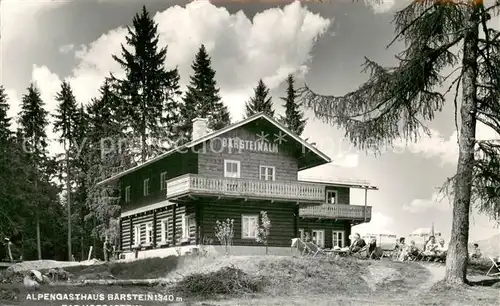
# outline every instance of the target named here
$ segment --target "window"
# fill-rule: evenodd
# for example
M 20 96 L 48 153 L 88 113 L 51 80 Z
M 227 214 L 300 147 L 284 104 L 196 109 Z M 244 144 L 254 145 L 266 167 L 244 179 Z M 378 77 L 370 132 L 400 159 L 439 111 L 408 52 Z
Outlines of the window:
M 182 234 L 183 234 L 182 238 L 185 239 L 190 238 L 190 229 L 192 226 L 196 226 L 194 214 L 190 214 L 190 215 L 183 214 L 182 219 Z
M 141 226 L 140 224 L 136 224 L 135 226 L 134 224 L 134 239 L 133 244 L 134 246 L 138 246 L 141 242 L 141 238 L 140 240 L 141 234 Z
M 161 220 L 161 242 L 167 242 L 168 240 L 168 219 L 165 219 Z
M 163 172 L 162 174 L 161 172 L 160 179 L 160 190 L 166 190 L 167 188 L 167 172 Z
M 130 186 L 126 186 L 125 189 L 125 201 L 126 203 L 130 202 Z
M 301 240 L 304 240 L 304 229 L 299 229 L 299 236 Z
M 259 169 L 259 176 L 260 180 L 270 180 L 274 181 L 275 179 L 275 167 L 267 166 L 260 166 Z
M 345 246 L 344 231 L 332 231 L 332 245 L 333 247 L 337 246 L 342 248 L 343 247 Z
M 239 178 L 240 176 L 240 161 L 232 160 L 224 160 L 224 177 L 235 178 Z
M 143 182 L 143 195 L 145 196 L 149 195 L 149 179 L 145 179 Z
M 153 237 L 154 233 L 153 228 L 153 224 L 154 223 L 150 222 L 146 224 L 146 243 L 149 244 L 153 243 Z
M 313 230 L 312 233 L 313 239 L 312 239 L 314 243 L 320 247 L 324 248 L 324 230 Z
M 326 194 L 326 200 L 328 204 L 337 204 L 337 192 L 332 190 L 328 190 Z
M 242 238 L 255 239 L 257 235 L 258 219 L 258 215 L 242 215 Z

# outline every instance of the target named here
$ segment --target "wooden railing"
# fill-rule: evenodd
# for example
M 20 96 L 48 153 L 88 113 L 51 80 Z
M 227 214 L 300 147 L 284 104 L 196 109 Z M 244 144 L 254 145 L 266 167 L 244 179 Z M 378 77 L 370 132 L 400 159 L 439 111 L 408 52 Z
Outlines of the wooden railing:
M 315 206 L 304 208 L 300 208 L 299 213 L 300 217 L 313 218 L 338 219 L 365 219 L 365 208 L 366 210 L 366 218 L 368 222 L 371 218 L 372 210 L 371 206 L 350 205 L 340 204 L 322 204 L 324 205 Z
M 167 199 L 171 199 L 180 195 L 192 193 L 198 194 L 221 195 L 228 196 L 256 198 L 283 199 L 297 201 L 306 201 L 321 202 L 325 200 L 325 187 L 318 184 L 295 182 L 286 182 L 257 180 L 234 178 L 222 178 L 208 177 L 195 174 L 188 174 L 172 179 L 167 182 Z

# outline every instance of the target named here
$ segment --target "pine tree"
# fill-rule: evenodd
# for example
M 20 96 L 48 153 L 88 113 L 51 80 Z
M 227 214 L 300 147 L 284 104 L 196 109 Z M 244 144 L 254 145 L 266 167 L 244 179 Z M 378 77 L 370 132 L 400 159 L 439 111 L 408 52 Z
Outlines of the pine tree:
M 158 26 L 147 11 L 144 5 L 142 11 L 133 17 L 133 26 L 128 28 L 127 44 L 132 50 L 130 51 L 122 45 L 121 58 L 113 54 L 113 58 L 125 69 L 126 77 L 122 80 L 118 80 L 122 97 L 126 100 L 127 107 L 126 111 L 127 121 L 134 133 L 140 140 L 140 162 L 145 162 L 147 158 L 158 154 L 160 149 L 149 146 L 147 142 L 159 143 L 163 137 L 171 137 L 175 134 L 178 114 L 178 103 L 175 98 L 179 93 L 179 75 L 176 68 L 168 72 L 165 68 L 167 49 L 158 47 Z
M 257 87 L 254 90 L 254 96 L 247 102 L 245 106 L 246 108 L 245 112 L 247 118 L 257 113 L 264 113 L 274 118 L 274 112 L 273 108 L 272 99 L 269 95 L 269 89 L 261 79 L 258 83 Z
M 67 81 L 62 82 L 60 92 L 56 94 L 56 101 L 59 102 L 55 116 L 54 127 L 54 132 L 60 133 L 61 137 L 60 142 L 64 144 L 65 154 L 65 173 L 67 205 L 68 239 L 68 257 L 70 261 L 73 255 L 72 250 L 72 233 L 71 222 L 72 218 L 71 201 L 72 188 L 71 165 L 71 155 L 74 150 L 76 143 L 75 141 L 76 127 L 77 103 L 71 87 Z
M 26 149 L 31 161 L 30 165 L 34 171 L 32 181 L 34 181 L 35 194 L 33 200 L 36 204 L 36 219 L 37 247 L 38 259 L 42 260 L 42 254 L 40 224 L 40 214 L 41 206 L 38 185 L 41 180 L 41 173 L 45 173 L 44 169 L 47 162 L 47 136 L 45 130 L 49 124 L 48 119 L 48 113 L 44 108 L 44 102 L 42 101 L 39 89 L 32 83 L 27 89 L 27 93 L 22 98 L 21 110 L 19 116 L 19 122 L 23 133 L 24 141 L 24 148 Z
M 231 123 L 230 116 L 228 109 L 224 104 L 219 93 L 215 78 L 215 71 L 211 66 L 211 60 L 206 50 L 204 45 L 201 45 L 192 64 L 193 74 L 190 78 L 190 83 L 185 94 L 184 103 L 181 108 L 181 132 L 186 141 L 192 140 L 192 120 L 198 117 L 208 118 L 209 129 L 218 130 L 223 128 Z
M 280 98 L 285 102 L 284 106 L 285 110 L 285 116 L 281 117 L 281 122 L 289 129 L 295 133 L 300 136 L 305 128 L 306 122 L 304 115 L 300 110 L 301 105 L 298 100 L 299 96 L 296 90 L 294 85 L 295 81 L 293 76 L 291 73 L 287 78 L 287 92 L 286 97 Z
M 480 210 L 499 220 L 500 202 L 500 176 L 496 170 L 500 164 L 500 150 L 497 141 L 476 141 L 476 125 L 479 121 L 500 135 L 500 113 L 498 103 L 500 95 L 500 79 L 497 74 L 500 69 L 500 31 L 489 26 L 490 12 L 500 8 L 500 3 L 493 3 L 486 9 L 481 0 L 469 4 L 446 1 L 416 1 L 397 13 L 394 20 L 398 34 L 395 40 L 400 39 L 406 44 L 406 49 L 398 56 L 399 66 L 387 68 L 367 59 L 366 70 L 370 72 L 370 79 L 355 91 L 341 97 L 318 95 L 306 86 L 300 90 L 306 105 L 314 109 L 316 116 L 346 129 L 346 136 L 360 149 L 377 150 L 382 146 L 391 145 L 395 139 L 402 138 L 413 141 L 418 137 L 421 128 L 427 131 L 422 122 L 432 120 L 435 114 L 443 109 L 446 94 L 452 91 L 456 113 L 460 107 L 459 152 L 456 175 L 446 183 L 452 186 L 453 204 L 453 222 L 446 262 L 445 282 L 449 284 L 465 284 L 468 256 L 469 218 L 471 201 L 475 201 Z M 451 86 L 443 93 L 440 89 L 446 79 L 451 80 Z M 453 73 L 443 77 L 444 68 L 454 68 Z M 460 44 L 461 51 L 457 53 L 453 50 Z M 458 130 L 459 124 L 455 117 L 455 124 Z

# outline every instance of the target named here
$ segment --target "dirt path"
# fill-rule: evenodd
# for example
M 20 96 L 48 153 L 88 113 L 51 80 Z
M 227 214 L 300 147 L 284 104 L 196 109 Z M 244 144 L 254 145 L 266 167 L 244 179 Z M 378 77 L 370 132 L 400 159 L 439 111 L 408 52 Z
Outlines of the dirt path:
M 430 277 L 423 283 L 418 287 L 410 292 L 410 295 L 414 296 L 418 296 L 427 293 L 428 290 L 436 283 L 441 280 L 445 277 L 445 271 L 446 267 L 444 265 L 440 264 L 434 264 L 431 263 L 427 264 L 421 264 L 423 267 L 427 269 L 430 273 Z

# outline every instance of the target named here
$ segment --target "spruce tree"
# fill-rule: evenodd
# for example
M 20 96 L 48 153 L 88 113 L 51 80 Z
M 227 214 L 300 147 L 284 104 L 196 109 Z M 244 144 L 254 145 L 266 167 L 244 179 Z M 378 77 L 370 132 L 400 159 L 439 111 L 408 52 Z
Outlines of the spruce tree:
M 9 103 L 8 105 L 7 95 L 4 90 L 3 86 L 0 85 L 0 137 L 4 140 L 8 140 L 10 139 L 12 135 L 12 131 L 10 130 L 11 122 L 11 118 L 8 117 Z
M 245 112 L 247 118 L 257 113 L 264 113 L 270 116 L 270 117 L 274 117 L 274 113 L 272 99 L 269 95 L 269 89 L 261 79 L 258 83 L 257 87 L 254 90 L 254 96 L 246 103 L 245 108 Z
M 67 228 L 68 257 L 70 261 L 73 255 L 72 250 L 72 227 L 71 229 L 72 211 L 71 196 L 72 192 L 71 159 L 71 154 L 74 152 L 75 144 L 77 105 L 75 96 L 69 83 L 65 81 L 61 83 L 61 90 L 56 95 L 56 101 L 59 102 L 55 115 L 54 128 L 54 132 L 59 132 L 61 137 L 59 141 L 64 144 L 65 154 L 65 173 L 67 205 L 67 220 L 68 224 Z
M 27 89 L 27 93 L 22 98 L 21 110 L 19 116 L 19 122 L 24 138 L 24 147 L 27 151 L 30 162 L 31 169 L 33 169 L 32 181 L 34 182 L 35 193 L 33 198 L 36 208 L 36 221 L 37 247 L 38 259 L 42 260 L 42 254 L 40 224 L 40 213 L 41 207 L 39 191 L 39 183 L 47 162 L 47 141 L 46 128 L 49 124 L 48 119 L 48 113 L 44 108 L 44 102 L 42 101 L 39 89 L 32 83 Z
M 121 57 L 113 55 L 114 59 L 123 67 L 126 75 L 124 79 L 118 80 L 122 97 L 126 103 L 127 122 L 140 141 L 139 149 L 141 162 L 145 162 L 147 158 L 157 155 L 161 149 L 149 145 L 148 142 L 159 143 L 165 137 L 172 137 L 176 131 L 178 108 L 176 97 L 179 93 L 179 75 L 177 69 L 166 71 L 165 64 L 167 49 L 159 47 L 158 26 L 147 11 L 144 5 L 142 11 L 134 16 L 132 26 L 128 28 L 128 34 L 126 38 L 126 43 L 131 50 L 122 45 Z
M 285 116 L 282 116 L 281 121 L 286 127 L 295 133 L 300 136 L 305 128 L 306 122 L 303 112 L 301 112 L 300 107 L 302 106 L 298 99 L 299 96 L 295 87 L 295 82 L 294 78 L 291 73 L 287 78 L 287 86 L 286 97 L 280 98 L 285 102 L 284 106 L 285 110 Z
M 479 121 L 500 135 L 500 113 L 498 103 L 500 95 L 500 60 L 499 56 L 500 32 L 490 24 L 491 14 L 500 7 L 500 3 L 490 3 L 486 8 L 482 1 L 466 3 L 448 1 L 415 1 L 397 13 L 394 19 L 397 35 L 394 41 L 401 40 L 407 48 L 398 56 L 399 62 L 395 67 L 385 67 L 371 60 L 366 60 L 365 68 L 370 74 L 369 79 L 356 90 L 343 96 L 319 95 L 306 86 L 300 90 L 304 103 L 315 111 L 316 116 L 346 130 L 346 135 L 359 149 L 376 150 L 393 143 L 395 139 L 417 140 L 421 130 L 428 131 L 422 122 L 432 120 L 448 101 L 454 101 L 455 112 L 460 113 L 461 121 L 454 120 L 458 133 L 459 150 L 456 175 L 447 181 L 453 196 L 453 222 L 446 262 L 445 283 L 462 285 L 467 282 L 466 278 L 468 258 L 469 228 L 469 217 L 472 200 L 480 211 L 500 221 L 500 176 L 497 170 L 500 163 L 500 149 L 497 141 L 486 140 L 480 141 L 476 139 L 476 126 Z M 443 84 L 445 80 L 450 80 L 451 86 Z M 454 70 L 450 75 L 444 68 Z M 446 95 L 451 95 L 451 99 L 446 99 Z
M 123 134 L 121 122 L 121 110 L 119 107 L 119 98 L 114 91 L 111 81 L 108 78 L 103 84 L 100 89 L 101 96 L 92 100 L 91 104 L 88 106 L 89 132 L 89 150 L 87 156 L 88 171 L 86 181 L 88 193 L 87 200 L 88 213 L 86 219 L 96 223 L 91 232 L 94 238 L 105 239 L 106 236 L 114 241 L 119 240 L 111 234 L 117 231 L 112 228 L 113 220 L 119 217 L 120 208 L 119 203 L 119 187 L 114 185 L 95 186 L 98 182 L 121 170 L 124 163 L 124 158 L 128 153 L 127 148 L 122 146 L 121 138 Z
M 211 60 L 206 50 L 204 45 L 201 45 L 192 64 L 193 74 L 190 78 L 190 83 L 187 87 L 184 99 L 184 103 L 181 108 L 180 116 L 181 122 L 181 132 L 183 137 L 188 141 L 192 139 L 192 120 L 198 117 L 203 117 L 208 119 L 209 128 L 213 130 L 218 130 L 223 128 L 231 123 L 230 116 L 228 109 L 224 104 L 219 93 L 215 78 L 215 71 L 211 66 Z

